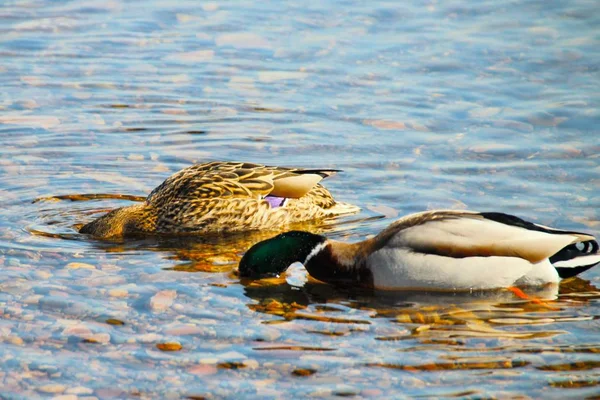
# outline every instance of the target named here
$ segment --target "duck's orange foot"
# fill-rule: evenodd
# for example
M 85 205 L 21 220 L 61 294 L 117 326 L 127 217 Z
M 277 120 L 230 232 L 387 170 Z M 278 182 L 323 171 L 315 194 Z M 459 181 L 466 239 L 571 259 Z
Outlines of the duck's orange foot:
M 538 298 L 532 297 L 523 292 L 520 288 L 512 286 L 507 288 L 507 290 L 511 291 L 516 296 L 521 299 L 523 299 L 539 305 L 550 310 L 551 310 L 557 311 L 561 309 L 554 307 L 550 306 L 548 303 Z

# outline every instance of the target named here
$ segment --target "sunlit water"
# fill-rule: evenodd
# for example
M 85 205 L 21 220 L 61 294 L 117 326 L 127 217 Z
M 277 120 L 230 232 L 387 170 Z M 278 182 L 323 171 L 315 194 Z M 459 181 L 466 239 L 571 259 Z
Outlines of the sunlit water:
M 547 225 L 600 233 L 600 70 L 599 9 L 596 1 L 438 2 L 421 3 L 326 1 L 315 2 L 11 1 L 0 4 L 0 398 L 64 397 L 69 398 L 277 398 L 347 396 L 363 398 L 416 397 L 595 397 L 600 393 L 599 268 L 561 286 L 560 291 L 536 293 L 548 303 L 521 301 L 509 293 L 453 295 L 352 293 L 305 279 L 298 265 L 286 280 L 242 283 L 233 272 L 241 255 L 260 235 L 188 240 L 135 240 L 122 243 L 97 242 L 77 234 L 74 227 L 110 208 L 131 203 L 125 198 L 82 201 L 34 199 L 56 195 L 98 193 L 144 196 L 167 176 L 191 163 L 212 160 L 242 160 L 278 165 L 341 168 L 344 172 L 325 182 L 337 198 L 361 206 L 363 213 L 320 228 L 340 240 L 359 240 L 382 229 L 397 216 L 430 208 L 462 208 L 510 212 Z

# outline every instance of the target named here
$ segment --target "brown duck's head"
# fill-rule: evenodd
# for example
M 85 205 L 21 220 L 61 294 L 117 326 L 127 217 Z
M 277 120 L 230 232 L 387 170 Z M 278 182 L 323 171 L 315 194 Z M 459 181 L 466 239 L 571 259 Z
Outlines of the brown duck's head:
M 79 231 L 80 233 L 89 234 L 97 238 L 111 238 L 124 236 L 128 234 L 144 231 L 141 227 L 144 223 L 144 218 L 143 205 L 136 205 L 127 207 L 117 208 L 89 223 L 84 225 Z

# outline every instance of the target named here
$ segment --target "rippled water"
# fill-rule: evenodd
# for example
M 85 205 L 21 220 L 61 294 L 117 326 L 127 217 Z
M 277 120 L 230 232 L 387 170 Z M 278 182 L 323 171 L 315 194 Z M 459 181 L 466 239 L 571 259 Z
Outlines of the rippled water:
M 418 294 L 374 294 L 347 292 L 305 279 L 299 266 L 285 279 L 243 283 L 232 273 L 243 251 L 261 235 L 206 239 L 99 242 L 78 235 L 74 227 L 107 209 L 131 203 L 128 196 L 144 196 L 168 175 L 192 163 L 213 160 L 240 160 L 279 165 L 340 168 L 345 171 L 325 183 L 339 199 L 361 205 L 363 213 L 321 228 L 334 238 L 354 241 L 379 231 L 397 216 L 429 208 L 462 208 L 510 212 L 547 225 L 600 233 L 600 74 L 600 16 L 597 1 L 545 2 L 359 2 L 327 0 L 318 2 L 74 1 L 13 1 L 0 4 L 0 398 L 125 398 L 253 398 L 354 396 L 359 398 L 420 397 L 536 397 L 597 398 L 600 390 L 599 269 L 591 270 L 554 291 L 538 293 L 547 303 L 521 301 L 508 292 L 449 296 Z M 90 193 L 121 194 L 122 198 L 59 200 L 46 197 Z

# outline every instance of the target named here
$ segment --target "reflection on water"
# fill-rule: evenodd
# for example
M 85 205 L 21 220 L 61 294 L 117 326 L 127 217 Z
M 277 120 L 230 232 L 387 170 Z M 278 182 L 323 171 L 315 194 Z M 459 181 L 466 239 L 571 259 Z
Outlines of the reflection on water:
M 114 253 L 128 253 L 140 251 L 152 251 L 160 253 L 173 253 L 165 258 L 182 262 L 166 269 L 170 270 L 192 272 L 198 271 L 211 272 L 225 272 L 236 268 L 241 255 L 254 244 L 274 236 L 283 231 L 273 230 L 223 234 L 217 233 L 210 235 L 166 235 L 160 236 L 146 235 L 130 238 L 118 238 L 98 240 L 77 232 L 85 223 L 105 213 L 111 209 L 94 209 L 82 205 L 76 209 L 72 207 L 68 208 L 56 203 L 67 200 L 79 202 L 102 199 L 111 199 L 135 201 L 145 201 L 143 197 L 121 194 L 71 194 L 35 199 L 33 203 L 48 202 L 52 205 L 38 209 L 37 222 L 26 229 L 33 235 L 49 238 L 84 241 L 99 250 Z M 309 221 L 290 225 L 285 229 L 294 230 L 303 230 L 319 233 L 330 233 L 338 231 L 350 232 L 358 226 L 372 220 L 379 220 L 381 216 L 348 216 L 336 218 L 329 218 L 318 221 Z
M 19 372 L 8 380 L 10 393 L 84 392 L 102 397 L 138 396 L 140 388 L 153 387 L 152 394 L 175 390 L 178 396 L 201 397 L 216 393 L 255 397 L 276 396 L 261 382 L 278 383 L 282 390 L 302 395 L 382 397 L 407 388 L 417 396 L 430 396 L 430 387 L 436 387 L 436 396 L 484 397 L 494 385 L 504 385 L 518 392 L 525 390 L 535 396 L 549 390 L 580 390 L 591 394 L 599 385 L 593 374 L 600 366 L 597 359 L 600 350 L 592 334 L 573 337 L 573 326 L 594 328 L 597 316 L 593 307 L 600 297 L 600 291 L 590 282 L 577 277 L 541 288 L 524 288 L 529 300 L 520 299 L 508 290 L 455 293 L 392 292 L 337 288 L 312 279 L 300 264 L 295 264 L 281 277 L 258 280 L 239 280 L 235 269 L 243 252 L 254 243 L 272 236 L 274 232 L 250 232 L 233 235 L 173 237 L 148 237 L 97 241 L 76 232 L 77 227 L 106 210 L 99 201 L 140 201 L 136 196 L 87 194 L 35 201 L 36 220 L 28 226 L 26 240 L 15 241 L 2 259 L 4 274 L 13 278 L 2 282 L 5 357 L 2 362 Z M 358 215 L 298 227 L 352 241 L 370 224 L 378 222 L 380 215 Z M 119 385 L 119 390 L 105 384 L 78 384 L 89 376 Z M 75 366 L 79 363 L 92 363 L 94 370 L 83 373 Z M 490 383 L 482 384 L 477 376 L 486 376 Z M 544 381 L 543 385 L 530 385 L 531 379 Z M 156 368 L 162 371 L 157 384 Z
M 361 206 L 361 214 L 306 227 L 340 240 L 355 241 L 377 233 L 398 216 L 434 207 L 508 212 L 542 224 L 598 234 L 600 227 L 598 108 L 600 49 L 597 4 L 580 0 L 554 3 L 523 0 L 515 3 L 463 1 L 420 3 L 322 1 L 308 4 L 247 2 L 145 1 L 143 8 L 121 0 L 52 2 L 17 0 L 0 4 L 0 370 L 1 398 L 257 398 L 324 397 L 597 398 L 600 379 L 599 318 L 600 270 L 593 269 L 554 288 L 526 292 L 532 300 L 522 300 L 509 291 L 458 295 L 425 293 L 376 293 L 344 290 L 313 281 L 298 264 L 280 278 L 250 282 L 238 279 L 234 268 L 247 246 L 274 233 L 263 232 L 228 236 L 97 241 L 78 233 L 76 228 L 107 211 L 140 200 L 169 175 L 197 161 L 228 160 L 344 170 L 325 182 L 335 198 Z

